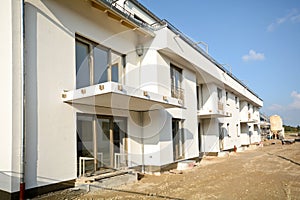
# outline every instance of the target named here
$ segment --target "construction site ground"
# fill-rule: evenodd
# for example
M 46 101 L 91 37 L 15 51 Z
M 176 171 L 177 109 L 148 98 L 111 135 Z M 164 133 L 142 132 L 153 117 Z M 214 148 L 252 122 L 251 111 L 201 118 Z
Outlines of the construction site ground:
M 115 188 L 103 188 L 96 191 L 89 192 L 71 189 L 48 194 L 36 199 L 129 199 L 133 200 L 140 199 L 228 199 L 288 199 L 300 199 L 300 142 L 296 142 L 288 145 L 282 145 L 280 140 L 266 140 L 263 147 L 259 146 L 254 148 L 250 148 L 242 152 L 231 152 L 222 157 L 216 157 L 206 156 L 192 169 L 183 171 L 182 173 L 174 173 L 166 172 L 161 174 L 145 175 L 142 179 L 137 182 Z

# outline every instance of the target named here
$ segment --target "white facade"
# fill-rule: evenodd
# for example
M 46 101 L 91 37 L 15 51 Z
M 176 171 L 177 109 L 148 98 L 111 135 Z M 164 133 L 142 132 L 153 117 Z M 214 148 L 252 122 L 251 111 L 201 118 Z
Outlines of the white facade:
M 26 121 L 25 181 L 27 190 L 76 179 L 78 175 L 79 158 L 88 156 L 95 158 L 94 167 L 99 171 L 103 165 L 113 168 L 122 164 L 118 159 L 125 158 L 126 167 L 139 169 L 143 171 L 160 171 L 166 166 L 181 160 L 198 158 L 200 152 L 220 152 L 260 141 L 259 130 L 259 109 L 263 104 L 261 99 L 223 69 L 209 56 L 190 44 L 188 40 L 170 24 L 165 24 L 136 1 L 119 1 L 110 8 L 108 1 L 64 0 L 26 0 L 25 8 Z M 22 85 L 21 32 L 20 1 L 4 0 L 1 7 L 1 31 L 4 35 L 1 39 L 4 47 L 1 51 L 1 89 L 5 95 L 0 106 L 0 121 L 2 130 L 0 134 L 0 190 L 10 194 L 19 192 L 21 153 L 20 147 L 22 132 Z M 125 9 L 135 14 L 135 18 L 124 17 Z M 79 63 L 80 55 L 87 48 L 88 56 Z M 105 76 L 105 81 L 100 81 L 102 77 L 96 77 L 99 69 Z M 104 59 L 106 64 L 104 68 L 99 67 Z M 80 86 L 85 82 L 89 85 Z

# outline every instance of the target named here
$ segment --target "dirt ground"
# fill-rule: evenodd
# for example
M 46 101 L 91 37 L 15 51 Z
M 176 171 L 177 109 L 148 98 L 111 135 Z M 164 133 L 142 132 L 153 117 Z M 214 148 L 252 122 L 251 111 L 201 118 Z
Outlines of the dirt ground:
M 205 157 L 192 170 L 186 170 L 181 174 L 164 173 L 160 175 L 146 175 L 140 181 L 113 189 L 109 188 L 87 193 L 87 192 L 67 190 L 57 193 L 49 194 L 37 199 L 108 199 L 112 200 L 119 199 L 128 199 L 132 200 L 139 199 L 231 199 L 300 199 L 300 141 L 290 145 L 281 145 L 281 141 L 275 141 L 271 140 L 264 143 L 264 147 L 258 147 L 254 149 L 236 153 L 232 152 L 224 157 Z

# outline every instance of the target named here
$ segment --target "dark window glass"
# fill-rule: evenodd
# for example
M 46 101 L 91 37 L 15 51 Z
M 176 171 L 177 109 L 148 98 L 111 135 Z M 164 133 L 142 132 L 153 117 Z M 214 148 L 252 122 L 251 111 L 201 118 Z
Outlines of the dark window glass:
M 89 45 L 79 41 L 76 41 L 76 88 L 80 88 L 85 87 L 90 85 L 90 76 L 89 57 Z
M 108 50 L 96 47 L 94 49 L 94 56 L 93 54 L 94 60 L 94 84 L 98 84 L 100 83 L 107 82 L 108 80 L 108 76 L 107 72 L 108 66 Z
M 112 65 L 111 72 L 111 81 L 114 82 L 119 82 L 119 69 L 118 65 Z

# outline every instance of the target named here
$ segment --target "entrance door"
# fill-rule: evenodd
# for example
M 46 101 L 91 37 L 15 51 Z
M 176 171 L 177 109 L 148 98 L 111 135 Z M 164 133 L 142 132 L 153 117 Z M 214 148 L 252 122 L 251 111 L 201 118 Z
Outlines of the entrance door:
M 115 118 L 108 116 L 103 116 L 83 114 L 77 114 L 77 148 L 78 166 L 80 165 L 79 160 L 83 157 L 87 158 L 87 160 L 92 160 L 95 162 L 87 162 L 84 168 L 88 171 L 98 171 L 103 169 L 112 168 L 119 168 L 125 165 L 127 166 L 127 126 L 126 127 L 127 122 L 126 118 Z
M 173 151 L 173 155 L 174 161 L 179 160 L 177 159 L 182 159 L 184 156 L 184 150 L 183 152 L 184 147 L 183 146 L 184 142 L 184 138 L 182 132 L 181 125 L 182 127 L 182 120 L 178 119 L 172 119 L 172 127 Z

